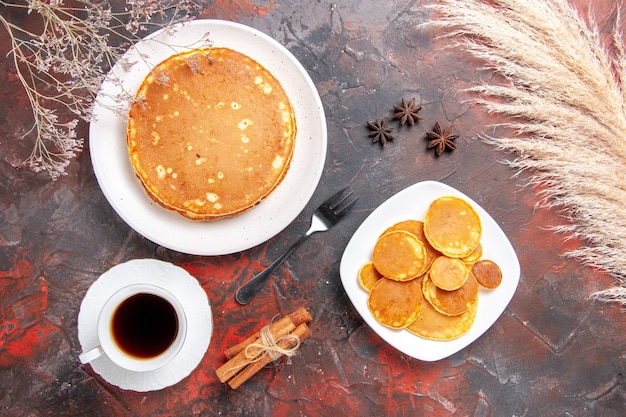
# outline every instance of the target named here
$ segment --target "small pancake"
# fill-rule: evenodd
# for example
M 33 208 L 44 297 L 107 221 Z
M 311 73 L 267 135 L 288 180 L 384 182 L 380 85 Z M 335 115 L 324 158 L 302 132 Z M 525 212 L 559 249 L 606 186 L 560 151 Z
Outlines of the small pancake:
M 371 288 L 375 285 L 377 281 L 383 277 L 375 268 L 373 262 L 366 262 L 360 269 L 358 275 L 358 281 L 361 287 L 367 291 L 371 291 Z
M 375 245 L 372 257 L 375 268 L 384 276 L 390 279 L 401 281 L 407 281 L 415 278 L 424 273 L 426 269 L 426 254 L 424 246 L 415 235 L 405 231 L 394 231 L 384 234 L 379 237 Z
M 426 253 L 426 269 L 430 268 L 431 265 L 435 258 L 441 254 L 431 246 L 424 234 L 424 222 L 417 220 L 409 219 L 397 223 L 389 227 L 383 234 L 393 231 L 402 230 L 406 231 L 415 235 L 424 245 Z
M 456 290 L 463 286 L 468 278 L 470 271 L 463 262 L 456 258 L 451 258 L 443 255 L 434 260 L 429 272 L 430 278 L 435 285 L 439 288 L 448 291 Z
M 423 302 L 422 306 L 418 314 L 417 319 L 410 324 L 406 329 L 410 332 L 422 338 L 433 340 L 449 340 L 457 338 L 469 331 L 475 320 L 478 302 L 473 304 L 463 313 L 459 315 L 453 316 L 444 315 L 435 310 L 429 302 Z
M 478 294 L 478 284 L 474 276 L 470 273 L 464 285 L 459 289 L 451 291 L 446 291 L 439 288 L 434 284 L 430 278 L 429 274 L 425 275 L 423 281 L 422 289 L 424 296 L 439 313 L 452 316 L 461 314 L 468 310 L 471 305 L 477 302 Z
M 283 180 L 289 168 L 295 147 L 296 129 L 295 114 L 288 97 L 279 81 L 261 65 L 246 55 L 227 48 L 203 48 L 174 55 L 157 65 L 143 81 L 131 106 L 127 128 L 127 143 L 130 160 L 136 174 L 149 197 L 161 206 L 192 220 L 215 220 L 238 215 L 252 208 L 271 194 Z
M 469 203 L 460 198 L 452 196 L 445 196 L 437 199 L 431 203 L 427 211 L 424 222 L 424 232 L 427 239 L 434 248 L 443 254 L 453 258 L 462 258 L 470 255 L 476 248 L 480 242 L 482 230 L 482 226 L 479 216 Z
M 462 261 L 468 265 L 472 265 L 479 260 L 482 256 L 483 252 L 483 248 L 481 243 L 478 244 L 478 245 L 471 254 L 467 256 L 462 258 Z
M 421 286 L 421 279 L 416 279 L 403 282 L 393 280 L 386 278 L 382 278 L 372 288 L 368 298 L 368 307 L 377 321 L 385 326 L 396 329 L 404 328 L 414 321 L 417 317 L 423 301 Z
M 493 289 L 499 286 L 502 280 L 502 273 L 500 268 L 494 261 L 485 259 L 477 262 L 472 266 L 472 271 L 478 283 L 483 287 L 489 289 Z

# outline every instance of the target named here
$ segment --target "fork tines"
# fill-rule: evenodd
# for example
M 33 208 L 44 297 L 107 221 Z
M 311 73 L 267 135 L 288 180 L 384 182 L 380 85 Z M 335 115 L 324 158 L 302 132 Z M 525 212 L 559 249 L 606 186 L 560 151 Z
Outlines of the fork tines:
M 353 191 L 350 186 L 346 186 L 345 188 L 339 191 L 327 200 L 325 205 L 336 215 L 342 213 L 351 209 L 358 199 L 358 196 L 352 199 L 348 198 L 353 195 Z

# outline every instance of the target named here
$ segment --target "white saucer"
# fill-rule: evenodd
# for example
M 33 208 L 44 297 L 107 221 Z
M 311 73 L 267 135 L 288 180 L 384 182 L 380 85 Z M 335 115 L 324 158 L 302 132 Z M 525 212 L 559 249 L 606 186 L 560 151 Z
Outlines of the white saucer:
M 92 369 L 108 382 L 123 389 L 143 392 L 157 390 L 176 384 L 190 374 L 200 363 L 209 345 L 213 329 L 212 314 L 207 296 L 197 280 L 183 269 L 167 262 L 151 259 L 137 259 L 115 266 L 100 276 L 88 290 L 82 302 L 78 317 L 78 336 L 83 352 L 98 346 L 97 333 L 97 322 L 100 310 L 108 298 L 123 286 L 136 283 L 150 283 L 163 287 L 182 301 L 188 322 L 187 339 L 177 357 L 167 365 L 157 370 L 146 372 L 134 372 L 120 368 L 104 355 L 90 362 Z

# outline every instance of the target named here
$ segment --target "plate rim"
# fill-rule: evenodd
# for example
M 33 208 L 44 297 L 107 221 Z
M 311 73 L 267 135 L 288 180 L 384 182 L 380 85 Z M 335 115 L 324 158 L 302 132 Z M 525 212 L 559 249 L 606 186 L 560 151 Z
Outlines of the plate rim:
M 148 35 L 127 51 L 124 57 L 136 57 L 149 43 L 170 42 L 168 47 L 175 48 L 177 52 L 194 48 L 175 46 L 172 40 L 207 34 L 211 46 L 238 48 L 231 46 L 247 42 L 263 46 L 264 52 L 272 52 L 272 66 L 276 66 L 278 61 L 287 67 L 285 75 L 271 71 L 285 88 L 296 111 L 296 146 L 291 165 L 281 184 L 261 203 L 239 216 L 210 222 L 195 222 L 159 206 L 148 197 L 135 175 L 126 154 L 114 156 L 103 156 L 103 150 L 111 149 L 111 143 L 102 143 L 115 135 L 125 150 L 125 130 L 106 134 L 107 122 L 114 118 L 125 127 L 126 123 L 115 116 L 111 110 L 106 108 L 106 88 L 111 88 L 114 77 L 134 77 L 137 85 L 137 75 L 129 73 L 121 62 L 116 63 L 107 76 L 94 106 L 94 115 L 89 128 L 89 146 L 94 174 L 105 197 L 116 213 L 134 230 L 149 240 L 167 248 L 192 255 L 213 256 L 230 254 L 244 251 L 267 241 L 285 229 L 304 209 L 318 187 L 326 161 L 328 146 L 326 117 L 319 93 L 308 72 L 289 50 L 273 38 L 258 30 L 244 24 L 216 19 L 198 19 L 176 25 L 174 31 L 163 29 Z M 137 214 L 133 214 L 131 210 L 139 210 L 158 225 L 148 224 Z M 127 181 L 126 188 L 130 195 L 123 195 L 117 188 L 118 181 Z M 172 224 L 176 224 L 183 236 L 171 235 Z M 138 71 L 144 74 L 142 80 L 150 69 L 146 65 Z M 108 172 L 114 168 L 123 172 L 112 174 Z M 258 61 L 258 57 L 244 51 L 249 56 Z M 155 59 L 155 65 L 163 59 Z M 122 148 L 119 143 L 112 147 Z M 163 226 L 170 229 L 165 233 Z M 267 63 L 260 62 L 267 68 Z
M 369 327 L 387 343 L 403 353 L 421 361 L 437 361 L 448 357 L 460 351 L 474 342 L 492 327 L 508 306 L 518 287 L 521 271 L 519 261 L 512 245 L 505 233 L 489 213 L 472 199 L 459 190 L 441 182 L 428 180 L 410 185 L 387 199 L 372 212 L 358 227 L 345 248 L 340 265 L 340 277 L 344 288 L 353 306 Z M 384 326 L 376 321 L 367 306 L 367 292 L 360 287 L 357 280 L 358 269 L 354 268 L 360 266 L 363 259 L 355 260 L 349 259 L 359 247 L 366 244 L 363 240 L 370 242 L 373 250 L 376 234 L 368 239 L 361 236 L 376 219 L 397 201 L 405 197 L 426 191 L 430 188 L 434 189 L 436 196 L 429 199 L 427 205 L 438 196 L 455 195 L 466 199 L 478 213 L 482 223 L 499 232 L 504 241 L 496 240 L 503 246 L 497 250 L 508 256 L 506 265 L 501 265 L 505 278 L 511 283 L 493 290 L 481 290 L 477 314 L 477 320 L 469 331 L 458 338 L 447 341 L 428 340 L 411 334 L 404 329 L 396 330 Z M 478 322 L 479 315 L 483 318 L 485 311 L 481 301 L 492 299 L 500 300 L 497 312 L 491 320 Z M 408 219 L 397 214 L 395 219 L 377 227 L 380 233 L 397 220 Z M 401 344 L 402 339 L 413 340 L 414 344 Z M 431 350 L 416 351 L 425 346 Z M 487 247 L 487 254 L 494 248 Z

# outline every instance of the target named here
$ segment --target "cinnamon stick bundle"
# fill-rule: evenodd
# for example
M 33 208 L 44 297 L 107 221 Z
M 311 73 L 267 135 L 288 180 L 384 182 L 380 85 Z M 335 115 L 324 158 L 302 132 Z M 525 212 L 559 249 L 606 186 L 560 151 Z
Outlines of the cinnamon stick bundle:
M 307 325 L 312 319 L 310 314 L 305 308 L 301 308 L 258 331 L 243 341 L 229 348 L 224 352 L 227 359 L 225 363 L 216 370 L 216 374 L 221 382 L 227 382 L 231 388 L 236 389 L 265 366 L 276 359 L 274 352 L 287 351 L 311 336 L 311 332 Z M 271 335 L 270 339 L 276 342 L 268 347 L 266 338 L 261 333 L 265 331 Z
M 240 352 L 244 350 L 248 346 L 253 343 L 259 338 L 260 329 L 243 341 L 225 350 L 224 353 L 227 359 L 230 359 Z M 300 308 L 287 316 L 296 327 L 303 323 L 309 323 L 312 319 L 310 313 L 304 308 Z M 269 329 L 273 332 L 280 327 L 276 321 Z

